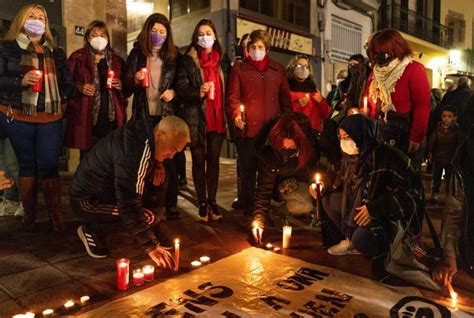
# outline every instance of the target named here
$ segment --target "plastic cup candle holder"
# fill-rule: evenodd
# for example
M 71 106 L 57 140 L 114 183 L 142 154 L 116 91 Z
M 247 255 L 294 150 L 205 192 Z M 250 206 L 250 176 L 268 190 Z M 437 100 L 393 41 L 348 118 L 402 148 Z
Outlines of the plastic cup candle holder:
M 145 265 L 142 269 L 144 276 L 144 280 L 147 281 L 152 281 L 154 278 L 154 273 L 155 267 L 152 265 Z
M 141 86 L 144 88 L 148 88 L 150 84 L 150 76 L 149 72 L 147 68 L 141 68 L 140 72 L 144 73 L 144 77 L 141 81 Z
M 35 73 L 39 77 L 37 83 L 33 85 L 32 90 L 33 92 L 37 92 L 37 93 L 41 92 L 43 84 L 43 71 L 39 70 L 36 70 Z
M 279 253 L 281 249 L 278 247 L 274 247 L 273 250 L 273 252 L 278 253 Z
M 140 286 L 144 284 L 144 275 L 141 269 L 134 269 L 133 272 L 133 282 L 134 286 Z
M 129 286 L 129 268 L 130 260 L 126 258 L 121 258 L 116 261 L 117 281 L 117 290 L 122 291 L 127 290 Z
M 111 89 L 113 88 L 113 79 L 115 75 L 115 72 L 112 70 L 108 70 L 107 75 L 107 77 L 106 88 L 110 90 Z

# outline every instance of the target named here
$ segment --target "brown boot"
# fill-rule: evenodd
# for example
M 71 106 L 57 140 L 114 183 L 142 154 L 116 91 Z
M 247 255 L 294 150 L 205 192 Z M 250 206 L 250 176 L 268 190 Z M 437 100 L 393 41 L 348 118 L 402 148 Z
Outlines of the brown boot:
M 46 206 L 49 212 L 50 221 L 55 232 L 64 233 L 67 229 L 65 225 L 62 220 L 62 213 L 60 199 L 60 193 L 61 189 L 60 186 L 59 177 L 54 177 L 56 178 L 42 179 L 42 189 Z
M 30 231 L 35 228 L 36 214 L 37 192 L 37 182 L 36 177 L 19 177 L 18 180 L 19 191 L 20 199 L 23 205 L 24 212 L 24 216 L 23 221 L 24 229 Z

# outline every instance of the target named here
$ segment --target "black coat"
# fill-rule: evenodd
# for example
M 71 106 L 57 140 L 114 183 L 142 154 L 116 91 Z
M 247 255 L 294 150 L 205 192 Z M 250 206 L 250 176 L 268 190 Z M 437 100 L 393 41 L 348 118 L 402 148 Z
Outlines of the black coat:
M 153 231 L 142 217 L 143 199 L 152 177 L 153 167 L 156 163 L 154 159 L 155 151 L 153 133 L 153 118 L 145 121 L 131 121 L 121 128 L 117 129 L 102 139 L 92 148 L 81 162 L 72 181 L 69 192 L 71 200 L 76 202 L 87 199 L 99 202 L 117 204 L 122 224 L 130 235 L 135 238 L 136 242 L 148 251 L 154 248 L 158 242 Z
M 472 91 L 467 85 L 463 85 L 456 88 L 454 91 L 446 93 L 441 100 L 440 105 L 436 110 L 434 119 L 437 124 L 441 119 L 441 114 L 444 107 L 449 105 L 454 106 L 457 110 L 457 114 L 461 128 L 465 130 L 466 128 L 464 117 L 469 100 L 472 95 Z
M 126 64 L 126 69 L 123 86 L 125 96 L 128 97 L 133 94 L 132 114 L 132 120 L 141 120 L 146 119 L 149 115 L 148 101 L 146 93 L 146 89 L 135 83 L 135 74 L 142 68 L 146 68 L 147 58 L 142 52 L 137 42 L 134 46 L 129 55 Z M 177 61 L 178 58 L 172 61 L 163 61 L 161 81 L 159 90 L 161 94 L 168 89 L 173 89 L 174 87 Z M 174 98 L 172 101 L 168 102 L 161 100 L 162 111 L 162 115 L 174 115 L 177 102 Z
M 25 73 L 20 66 L 23 51 L 16 40 L 9 41 L 0 41 L 0 104 L 9 105 L 13 108 L 18 109 L 22 109 L 21 103 L 22 89 L 21 81 Z M 62 103 L 67 101 L 74 91 L 74 85 L 72 77 L 68 69 L 65 53 L 61 48 L 53 48 L 52 55 L 55 62 L 57 82 Z M 38 111 L 44 110 L 45 89 L 39 93 L 38 107 Z
M 302 182 L 308 182 L 310 177 L 306 168 L 302 169 L 297 169 L 298 161 L 295 157 L 286 162 L 283 161 L 272 146 L 269 134 L 277 121 L 283 115 L 276 115 L 264 124 L 258 133 L 255 138 L 255 148 L 259 162 L 257 184 L 255 193 L 254 214 L 261 214 L 265 215 L 269 209 L 273 191 L 276 183 L 280 183 L 286 179 L 291 178 L 295 178 Z M 291 115 L 298 120 L 311 144 L 316 142 L 312 133 L 310 123 L 307 117 L 301 113 L 295 113 Z
M 191 139 L 191 145 L 201 144 L 204 143 L 206 134 L 206 107 L 205 98 L 200 98 L 200 88 L 203 83 L 203 76 L 196 48 L 190 46 L 185 54 L 179 59 L 177 69 L 176 92 L 185 107 L 182 112 L 183 118 L 187 123 L 190 129 Z M 228 81 L 231 65 L 230 60 L 224 53 L 220 62 L 220 72 L 224 79 L 222 97 L 223 98 L 222 105 L 225 110 L 226 95 L 228 86 Z

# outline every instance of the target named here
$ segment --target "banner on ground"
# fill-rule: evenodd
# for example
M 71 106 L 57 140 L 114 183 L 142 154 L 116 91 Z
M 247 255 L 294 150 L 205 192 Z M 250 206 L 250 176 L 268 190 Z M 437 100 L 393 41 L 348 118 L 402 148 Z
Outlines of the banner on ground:
M 460 310 L 454 312 L 447 307 L 449 303 L 448 299 L 442 304 L 423 298 L 417 288 L 395 288 L 380 284 L 375 281 L 325 267 L 312 264 L 293 258 L 256 248 L 251 248 L 186 274 L 112 302 L 80 316 L 85 317 L 161 317 L 165 316 L 184 317 L 226 317 L 230 318 L 245 317 L 382 317 L 426 317 L 441 318 L 458 317 L 463 318 L 472 316 Z

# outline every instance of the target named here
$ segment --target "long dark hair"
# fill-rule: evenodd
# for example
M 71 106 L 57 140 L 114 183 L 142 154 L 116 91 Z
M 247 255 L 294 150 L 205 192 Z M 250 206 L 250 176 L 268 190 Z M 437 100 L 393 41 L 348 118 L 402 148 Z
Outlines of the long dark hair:
M 198 23 L 195 28 L 192 35 L 191 42 L 192 46 L 196 49 L 199 49 L 198 40 L 199 27 L 205 25 L 209 26 L 212 29 L 216 39 L 213 45 L 213 50 L 216 50 L 222 57 L 223 50 L 221 46 L 219 41 L 218 36 L 215 25 L 214 24 L 211 20 L 207 19 L 203 19 L 198 22 Z
M 148 17 L 144 24 L 140 33 L 137 38 L 138 43 L 142 52 L 147 56 L 151 56 L 153 48 L 150 38 L 150 33 L 155 23 L 162 24 L 166 29 L 167 33 L 167 37 L 164 43 L 159 52 L 159 56 L 166 61 L 172 61 L 176 59 L 177 55 L 177 49 L 174 43 L 173 39 L 172 32 L 169 20 L 162 14 L 158 13 L 154 13 Z

